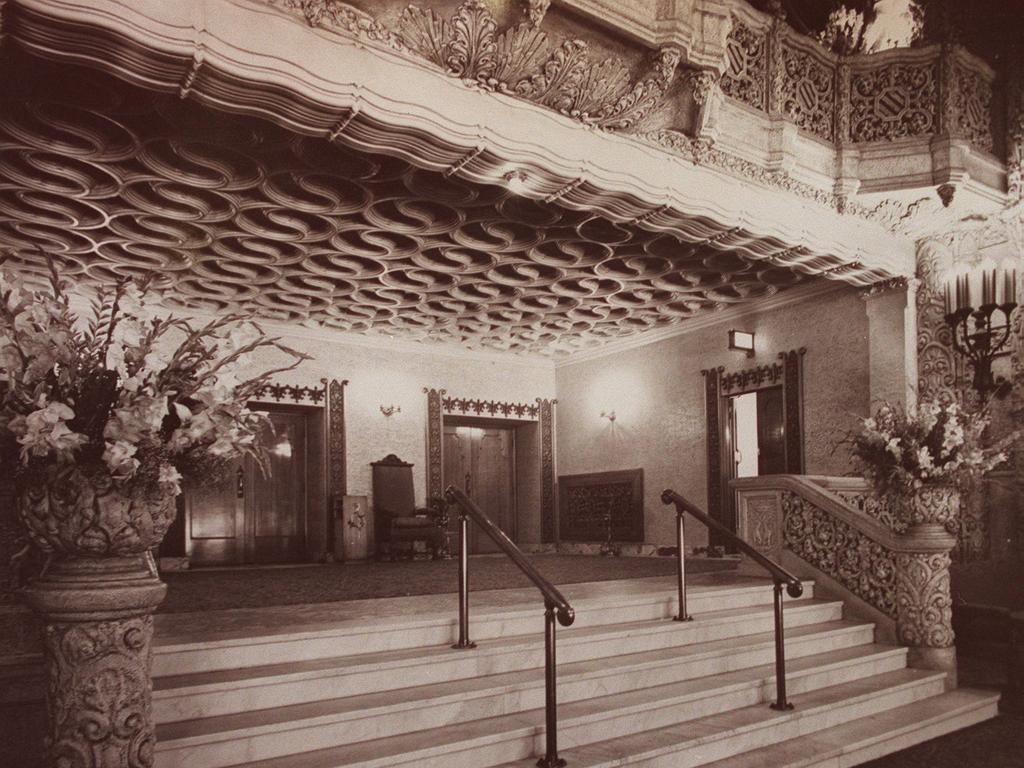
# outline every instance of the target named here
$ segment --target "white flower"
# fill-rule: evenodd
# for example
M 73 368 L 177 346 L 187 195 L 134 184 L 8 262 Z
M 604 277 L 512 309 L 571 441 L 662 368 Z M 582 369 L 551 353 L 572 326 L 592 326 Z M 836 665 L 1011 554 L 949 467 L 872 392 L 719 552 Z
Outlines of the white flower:
M 897 437 L 892 437 L 886 444 L 886 450 L 894 456 L 898 461 L 902 456 L 901 440 Z
M 69 454 L 86 442 L 86 436 L 71 431 L 65 422 L 75 417 L 74 411 L 64 403 L 56 402 L 47 403 L 44 394 L 36 401 L 39 408 L 31 413 L 22 420 L 12 419 L 8 428 L 18 436 L 18 443 L 22 446 L 20 454 L 22 461 L 27 463 L 31 456 L 43 457 L 54 451 L 59 457 L 68 458 Z
M 158 482 L 162 485 L 168 485 L 173 489 L 175 496 L 181 493 L 180 483 L 183 477 L 174 466 L 165 464 L 160 467 Z
M 112 477 L 123 480 L 132 476 L 139 465 L 139 461 L 133 457 L 137 450 L 137 446 L 122 440 L 108 442 L 102 458 L 110 470 Z

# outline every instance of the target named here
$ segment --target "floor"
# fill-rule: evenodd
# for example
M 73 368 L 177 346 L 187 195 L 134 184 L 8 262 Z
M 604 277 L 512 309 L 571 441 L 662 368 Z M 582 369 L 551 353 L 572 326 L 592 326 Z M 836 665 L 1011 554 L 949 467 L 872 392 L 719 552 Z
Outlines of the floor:
M 165 572 L 160 575 L 168 585 L 168 595 L 158 610 L 162 613 L 172 613 L 316 603 L 456 592 L 458 565 L 457 560 L 418 560 L 269 568 L 229 569 L 207 569 L 200 571 Z M 677 559 L 669 557 L 599 557 L 579 555 L 533 555 L 529 558 L 541 573 L 555 585 L 673 575 L 677 568 Z M 507 557 L 486 555 L 470 559 L 470 587 L 472 591 L 528 587 L 532 584 Z M 688 574 L 734 569 L 735 560 L 698 558 L 686 561 Z

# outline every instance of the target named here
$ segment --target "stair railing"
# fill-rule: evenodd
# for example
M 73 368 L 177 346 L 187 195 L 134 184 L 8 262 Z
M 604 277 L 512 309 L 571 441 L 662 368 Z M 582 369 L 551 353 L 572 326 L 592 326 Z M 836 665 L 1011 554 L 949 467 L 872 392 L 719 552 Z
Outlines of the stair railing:
M 711 530 L 719 534 L 759 565 L 768 571 L 774 581 L 774 630 L 776 677 L 776 701 L 770 705 L 773 710 L 793 710 L 793 705 L 788 702 L 786 692 L 782 586 L 794 599 L 803 595 L 803 586 L 798 578 L 764 555 L 744 540 L 717 521 L 711 518 L 684 497 L 670 489 L 666 489 L 661 496 L 663 503 L 675 505 L 677 517 L 678 570 L 679 612 L 675 621 L 688 621 L 693 619 L 687 612 L 686 603 L 684 515 L 688 513 Z
M 451 647 L 458 649 L 469 649 L 477 647 L 469 638 L 468 558 L 468 525 L 470 517 L 542 593 L 545 607 L 545 677 L 546 755 L 536 763 L 541 768 L 560 768 L 567 763 L 558 756 L 557 735 L 556 668 L 556 617 L 559 624 L 567 627 L 573 624 L 575 617 L 574 610 L 557 588 L 543 576 L 501 529 L 496 526 L 465 493 L 450 484 L 445 491 L 446 500 L 459 506 L 460 548 L 458 573 L 459 587 L 459 641 Z

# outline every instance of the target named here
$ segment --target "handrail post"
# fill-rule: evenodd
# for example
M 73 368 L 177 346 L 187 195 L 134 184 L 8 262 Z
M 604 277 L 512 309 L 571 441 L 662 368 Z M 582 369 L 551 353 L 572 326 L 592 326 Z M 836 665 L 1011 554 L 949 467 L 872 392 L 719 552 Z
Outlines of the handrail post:
M 459 587 L 459 641 L 451 647 L 457 649 L 473 649 L 477 645 L 469 640 L 468 552 L 468 516 L 464 509 L 460 507 L 459 521 L 460 531 L 460 549 L 458 575 Z
M 776 683 L 777 693 L 776 702 L 770 705 L 772 709 L 784 711 L 793 709 L 793 705 L 787 701 L 785 671 L 784 627 L 783 623 L 783 583 L 777 578 L 774 582 L 774 611 L 775 631 Z
M 685 573 L 685 548 L 684 515 L 683 511 L 677 509 L 677 538 L 678 560 L 678 613 L 673 620 L 682 622 L 691 621 L 693 617 L 687 613 L 687 607 Z
M 537 763 L 538 768 L 561 768 L 566 765 L 566 761 L 558 757 L 557 736 L 556 666 L 556 608 L 551 602 L 545 602 L 545 683 L 546 751 L 545 756 L 539 759 Z

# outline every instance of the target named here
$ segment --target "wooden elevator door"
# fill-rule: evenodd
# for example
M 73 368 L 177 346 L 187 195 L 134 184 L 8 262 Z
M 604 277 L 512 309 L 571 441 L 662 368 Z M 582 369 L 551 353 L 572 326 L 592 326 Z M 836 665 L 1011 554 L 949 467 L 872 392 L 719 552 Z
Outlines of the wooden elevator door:
M 275 431 L 265 437 L 269 447 L 270 473 L 265 477 L 254 461 L 248 458 L 231 462 L 218 482 L 186 490 L 186 506 L 188 510 L 188 546 L 191 561 L 196 565 L 223 565 L 253 563 L 297 562 L 304 558 L 307 496 L 306 416 L 300 413 L 274 412 L 268 414 Z
M 514 438 L 512 429 L 444 425 L 444 485 L 452 484 L 464 490 L 489 518 L 514 541 L 516 537 L 516 516 L 514 470 Z M 475 525 L 470 523 L 470 551 L 475 554 L 491 553 L 499 551 L 496 545 Z

